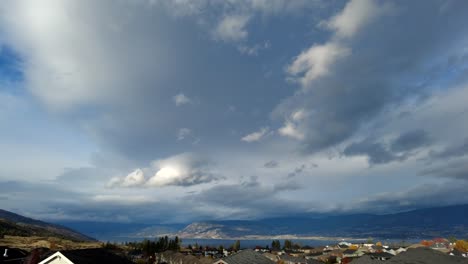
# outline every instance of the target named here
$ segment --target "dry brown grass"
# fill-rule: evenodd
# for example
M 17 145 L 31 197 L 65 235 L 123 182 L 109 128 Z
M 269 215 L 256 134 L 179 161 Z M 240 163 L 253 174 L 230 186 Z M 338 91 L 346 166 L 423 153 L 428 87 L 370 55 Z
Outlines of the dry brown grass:
M 33 236 L 29 237 L 11 236 L 6 235 L 4 238 L 0 239 L 0 246 L 5 246 L 23 249 L 29 251 L 35 248 L 43 247 L 48 248 L 52 250 L 64 250 L 73 249 L 96 248 L 101 247 L 103 243 L 99 242 L 76 242 L 68 240 L 52 237 L 37 237 Z

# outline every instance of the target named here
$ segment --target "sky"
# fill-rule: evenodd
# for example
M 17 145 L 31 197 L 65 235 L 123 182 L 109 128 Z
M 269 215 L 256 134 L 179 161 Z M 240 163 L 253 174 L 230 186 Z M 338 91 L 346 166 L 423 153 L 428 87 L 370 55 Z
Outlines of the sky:
M 169 223 L 221 219 L 254 219 L 308 213 L 314 214 L 389 213 L 428 207 L 468 203 L 468 28 L 468 1 L 290 0 L 81 0 L 5 0 L 0 3 L 0 208 L 40 219 L 153 223 Z

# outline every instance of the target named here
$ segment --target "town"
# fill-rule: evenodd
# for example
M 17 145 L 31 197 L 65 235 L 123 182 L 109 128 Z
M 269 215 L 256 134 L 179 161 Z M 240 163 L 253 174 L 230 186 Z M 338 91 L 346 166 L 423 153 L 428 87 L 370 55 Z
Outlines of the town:
M 182 246 L 182 241 L 178 237 L 170 238 L 164 236 L 153 241 L 145 240 L 140 242 L 112 243 L 102 243 L 98 248 L 56 249 L 57 245 L 53 245 L 49 248 L 41 247 L 28 250 L 0 245 L 1 258 L 0 263 L 23 264 L 58 264 L 62 263 L 73 264 L 117 263 L 158 264 L 250 264 L 254 263 L 265 264 L 269 263 L 290 264 L 355 263 L 353 264 L 374 263 L 468 263 L 468 240 L 437 238 L 426 240 L 413 244 L 403 243 L 389 243 L 375 242 L 370 239 L 364 243 L 357 244 L 344 241 L 340 241 L 335 244 L 314 247 L 305 245 L 303 246 L 290 240 L 273 240 L 271 245 L 243 248 L 239 240 L 228 248 L 203 246 L 199 244 Z

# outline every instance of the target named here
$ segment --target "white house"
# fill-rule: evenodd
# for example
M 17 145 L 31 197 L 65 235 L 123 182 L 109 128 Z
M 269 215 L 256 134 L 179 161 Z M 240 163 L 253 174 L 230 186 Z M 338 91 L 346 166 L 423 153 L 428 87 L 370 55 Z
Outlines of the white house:
M 41 264 L 102 264 L 106 263 L 119 264 L 130 264 L 134 263 L 125 258 L 112 253 L 106 250 L 99 248 L 94 249 L 90 249 L 70 250 L 60 251 L 56 252 L 50 256 L 38 263 Z
M 60 252 L 57 252 L 55 253 L 39 263 L 40 264 L 75 264 Z

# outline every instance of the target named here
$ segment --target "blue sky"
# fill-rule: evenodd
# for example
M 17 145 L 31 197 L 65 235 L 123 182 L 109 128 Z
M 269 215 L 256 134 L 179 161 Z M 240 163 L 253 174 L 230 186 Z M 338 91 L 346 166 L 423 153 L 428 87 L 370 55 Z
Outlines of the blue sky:
M 467 203 L 468 171 L 468 17 L 468 4 L 464 1 L 397 1 L 361 0 L 339 1 L 236 0 L 62 1 L 57 0 L 39 1 L 14 0 L 0 3 L 0 207 L 40 219 L 133 222 L 187 222 L 200 219 L 252 219 L 308 212 L 314 213 L 393 212 L 431 206 Z

